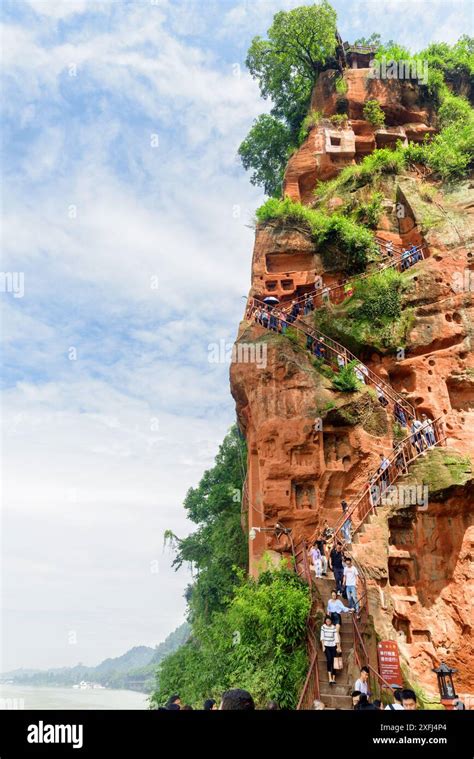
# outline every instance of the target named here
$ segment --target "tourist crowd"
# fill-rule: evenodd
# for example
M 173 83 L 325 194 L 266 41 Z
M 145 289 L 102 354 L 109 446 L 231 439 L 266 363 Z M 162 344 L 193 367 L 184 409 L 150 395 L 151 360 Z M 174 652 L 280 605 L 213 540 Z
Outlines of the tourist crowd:
M 417 698 L 415 693 L 412 689 L 393 688 L 393 694 L 394 702 L 386 704 L 379 699 L 371 700 L 369 677 L 369 668 L 365 666 L 361 668 L 359 677 L 356 681 L 354 689 L 351 694 L 353 710 L 417 710 Z M 208 699 L 204 701 L 202 710 L 207 711 L 222 710 L 245 711 L 253 711 L 257 708 L 251 695 L 248 691 L 235 688 L 223 693 L 219 707 L 214 699 Z M 189 711 L 194 709 L 191 705 L 183 704 L 178 693 L 169 698 L 165 706 L 157 708 L 161 711 Z M 272 711 L 280 710 L 278 703 L 272 700 L 267 703 L 265 710 Z M 316 700 L 313 704 L 313 710 L 321 710 L 327 707 L 322 701 Z M 461 701 L 459 707 L 456 703 L 456 708 L 465 708 Z
M 426 449 L 435 446 L 437 441 L 433 420 L 423 413 L 421 421 L 409 414 L 400 401 L 393 401 L 393 412 L 394 418 L 398 425 L 409 430 L 409 443 L 417 454 L 422 454 Z M 301 305 L 295 300 L 288 315 L 278 307 L 263 303 L 254 307 L 253 314 L 255 321 L 263 327 L 277 333 L 286 334 L 287 330 L 300 315 Z M 326 338 L 321 335 L 317 336 L 305 331 L 305 347 L 315 358 L 330 363 L 340 371 L 346 367 L 349 361 L 348 353 L 341 346 L 341 353 L 335 345 L 326 344 Z M 369 382 L 373 384 L 378 402 L 385 408 L 389 405 L 389 400 L 382 386 L 382 381 L 371 375 L 368 368 L 363 363 L 359 363 L 354 366 L 354 372 L 359 382 L 365 385 Z M 402 442 L 397 442 L 393 444 L 396 452 L 400 447 Z M 402 465 L 403 457 L 397 458 L 397 462 Z

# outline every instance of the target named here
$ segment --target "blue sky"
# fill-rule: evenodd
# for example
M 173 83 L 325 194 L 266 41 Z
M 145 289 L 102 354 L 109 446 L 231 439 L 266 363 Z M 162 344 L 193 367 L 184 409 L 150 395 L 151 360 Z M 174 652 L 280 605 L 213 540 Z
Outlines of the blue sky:
M 237 148 L 255 117 L 269 107 L 244 69 L 245 53 L 254 34 L 264 34 L 275 12 L 302 4 L 285 0 L 176 1 L 4 0 L 3 7 L 3 190 L 2 271 L 24 272 L 25 297 L 0 292 L 3 343 L 3 639 L 1 668 L 93 664 L 137 644 L 155 645 L 183 620 L 186 571 L 174 573 L 162 548 L 163 530 L 188 533 L 182 502 L 188 488 L 199 481 L 235 415 L 228 387 L 228 365 L 208 363 L 208 344 L 234 339 L 248 285 L 253 239 L 250 223 L 263 195 L 249 183 L 236 158 Z M 334 2 L 344 40 L 376 32 L 418 50 L 434 39 L 452 42 L 473 28 L 471 3 L 439 0 L 384 3 L 362 0 Z

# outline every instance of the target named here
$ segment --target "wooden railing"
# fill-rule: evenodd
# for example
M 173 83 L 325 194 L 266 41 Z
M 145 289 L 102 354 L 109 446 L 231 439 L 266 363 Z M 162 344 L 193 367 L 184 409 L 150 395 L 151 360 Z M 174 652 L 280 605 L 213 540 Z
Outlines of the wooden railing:
M 441 415 L 432 422 L 430 431 L 423 429 L 409 435 L 397 445 L 396 449 L 388 459 L 389 464 L 383 471 L 377 470 L 368 481 L 363 491 L 357 494 L 348 505 L 348 509 L 339 519 L 333 529 L 335 538 L 344 541 L 343 526 L 349 518 L 351 525 L 351 533 L 354 534 L 378 505 L 391 502 L 399 494 L 390 490 L 390 486 L 402 475 L 407 473 L 409 465 L 430 447 L 438 447 L 444 444 L 445 440 Z M 432 446 L 428 445 L 428 434 L 433 435 Z
M 248 298 L 246 310 L 246 317 L 249 321 L 259 310 L 267 314 L 269 323 L 271 316 L 276 324 L 274 328 L 270 326 L 268 328 L 284 334 L 289 327 L 295 331 L 303 346 L 309 348 L 309 340 L 316 350 L 311 351 L 316 358 L 320 358 L 326 363 L 339 370 L 342 366 L 354 360 L 360 372 L 365 378 L 368 384 L 381 391 L 387 402 L 394 410 L 397 404 L 403 409 L 408 421 L 417 416 L 414 407 L 402 396 L 398 393 L 386 382 L 365 365 L 341 344 L 314 328 L 300 326 L 289 322 L 285 315 L 278 310 L 276 314 L 269 313 L 267 304 L 256 298 Z M 317 351 L 319 347 L 320 356 Z

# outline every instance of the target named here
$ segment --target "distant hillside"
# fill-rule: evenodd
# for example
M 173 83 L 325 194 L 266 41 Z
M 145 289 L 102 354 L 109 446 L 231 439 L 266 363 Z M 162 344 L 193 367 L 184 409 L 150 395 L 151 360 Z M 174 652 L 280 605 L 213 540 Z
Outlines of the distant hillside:
M 72 667 L 59 668 L 46 670 L 20 669 L 0 674 L 0 681 L 12 681 L 17 684 L 44 686 L 71 686 L 83 680 L 116 689 L 130 689 L 145 692 L 151 692 L 155 685 L 155 677 L 157 668 L 161 660 L 181 646 L 187 639 L 190 629 L 188 623 L 184 623 L 175 630 L 161 643 L 154 648 L 146 646 L 136 646 L 120 656 L 113 658 L 107 658 L 95 667 L 89 667 L 80 663 Z

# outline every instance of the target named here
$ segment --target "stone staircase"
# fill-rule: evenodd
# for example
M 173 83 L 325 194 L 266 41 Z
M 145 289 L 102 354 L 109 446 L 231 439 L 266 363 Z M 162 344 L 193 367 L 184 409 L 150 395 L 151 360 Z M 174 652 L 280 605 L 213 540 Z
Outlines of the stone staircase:
M 336 685 L 329 685 L 325 656 L 322 651 L 320 641 L 316 641 L 318 648 L 318 670 L 320 689 L 320 699 L 325 705 L 327 709 L 338 709 L 348 710 L 352 709 L 352 700 L 350 694 L 353 689 L 348 670 L 348 660 L 353 648 L 353 633 L 351 616 L 343 613 L 340 631 L 343 663 L 343 669 L 336 672 Z M 336 586 L 331 572 L 328 576 L 316 580 L 316 585 L 326 609 L 331 592 Z
M 374 531 L 377 531 L 377 524 L 381 515 L 387 515 L 389 511 L 388 506 L 377 506 L 376 514 L 370 514 L 366 517 L 364 522 L 360 526 L 357 531 L 352 537 L 352 544 L 365 544 L 371 542 L 374 538 Z M 346 547 L 350 549 L 350 545 Z

